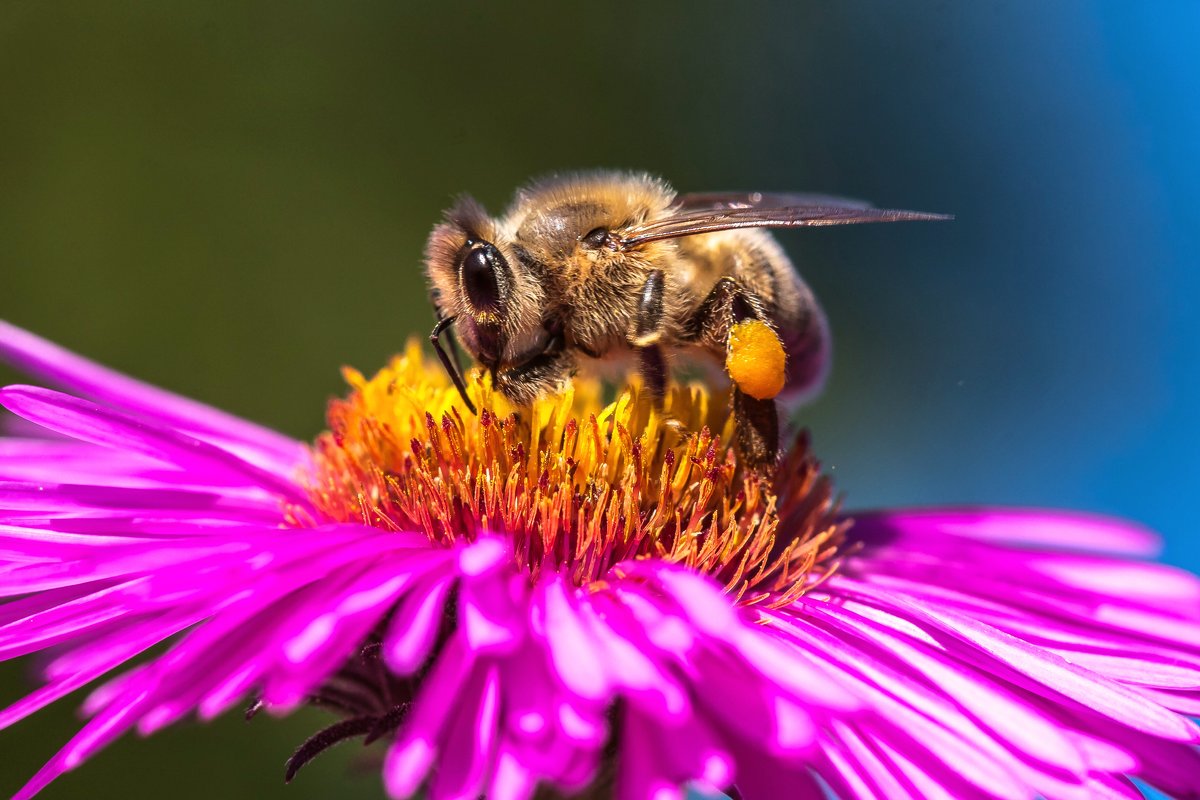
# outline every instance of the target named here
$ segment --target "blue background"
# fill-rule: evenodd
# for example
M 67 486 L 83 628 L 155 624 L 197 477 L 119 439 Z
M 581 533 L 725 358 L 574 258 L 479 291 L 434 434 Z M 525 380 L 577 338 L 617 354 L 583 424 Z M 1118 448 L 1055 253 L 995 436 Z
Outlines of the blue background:
M 452 195 L 467 190 L 497 211 L 517 184 L 548 171 L 605 166 L 656 171 L 686 191 L 724 189 L 817 190 L 958 215 L 955 223 L 797 232 L 780 236 L 830 313 L 837 362 L 827 393 L 801 417 L 851 507 L 971 502 L 1091 509 L 1140 519 L 1165 535 L 1167 561 L 1200 570 L 1200 275 L 1196 258 L 1200 224 L 1200 6 L 1194 3 L 973 2 L 642 5 L 286 4 L 0 4 L 0 315 L 121 369 L 308 438 L 320 430 L 324 398 L 340 392 L 339 364 L 371 369 L 431 321 L 418 268 L 424 236 Z M 121 743 L 47 791 L 45 797 L 318 797 L 342 794 L 353 745 L 312 766 L 285 792 L 279 778 L 289 749 L 324 720 L 309 714 L 280 723 L 231 720 Z M 13 791 L 74 727 L 70 700 L 0 736 L 0 795 Z M 0 666 L 0 700 L 17 698 L 26 666 Z M 347 790 L 357 797 L 380 795 L 370 769 Z

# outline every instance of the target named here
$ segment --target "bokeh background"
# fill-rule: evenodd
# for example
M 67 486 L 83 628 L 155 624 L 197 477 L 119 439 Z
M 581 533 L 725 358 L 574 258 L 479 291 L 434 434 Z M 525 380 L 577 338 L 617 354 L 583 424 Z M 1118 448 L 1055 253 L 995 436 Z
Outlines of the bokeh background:
M 961 502 L 1062 506 L 1136 517 L 1163 533 L 1167 561 L 1200 569 L 1200 275 L 1196 257 L 1200 226 L 1200 4 L 1021 2 L 565 4 L 38 2 L 0 2 L 0 315 L 130 373 L 308 438 L 321 428 L 324 399 L 341 391 L 339 365 L 374 369 L 410 335 L 431 327 L 419 266 L 424 236 L 455 193 L 469 191 L 496 211 L 530 175 L 602 166 L 653 171 L 683 189 L 819 190 L 958 215 L 952 224 L 829 229 L 781 235 L 831 316 L 838 358 L 827 393 L 802 416 L 851 506 Z M 360 769 L 361 748 L 347 744 L 283 787 L 282 766 L 292 747 L 326 720 L 314 711 L 285 721 L 229 719 L 121 742 L 47 790 L 45 798 L 380 797 L 377 773 Z M 75 723 L 72 698 L 0 735 L 0 795 L 10 794 L 67 738 Z M 21 695 L 32 665 L 0 666 L 0 703 Z

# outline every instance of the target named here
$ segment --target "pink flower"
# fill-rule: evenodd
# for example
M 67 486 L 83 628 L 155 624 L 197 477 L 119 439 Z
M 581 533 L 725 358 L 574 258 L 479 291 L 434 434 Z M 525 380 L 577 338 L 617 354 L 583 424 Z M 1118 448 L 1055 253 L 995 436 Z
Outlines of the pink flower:
M 540 783 L 564 795 L 586 790 L 626 798 L 678 798 L 687 786 L 749 798 L 822 798 L 825 784 L 841 797 L 1010 798 L 1140 797 L 1128 775 L 1178 796 L 1200 795 L 1200 729 L 1187 717 L 1200 714 L 1200 579 L 1149 561 L 1157 541 L 1133 524 L 1082 515 L 1002 510 L 892 511 L 840 516 L 802 441 L 770 487 L 742 477 L 725 444 L 723 409 L 699 390 L 675 392 L 669 409 L 694 435 L 681 436 L 627 394 L 603 411 L 585 386 L 513 418 L 477 383 L 487 414 L 465 420 L 453 407 L 454 393 L 411 352 L 371 380 L 350 373 L 353 393 L 330 408 L 331 430 L 312 447 L 107 370 L 0 322 L 0 355 L 70 394 L 22 385 L 0 389 L 0 404 L 41 429 L 0 440 L 0 608 L 0 656 L 45 652 L 44 686 L 0 712 L 0 727 L 11 725 L 64 695 L 103 678 L 86 702 L 87 724 L 16 796 L 27 798 L 128 730 L 147 734 L 191 714 L 207 720 L 247 701 L 278 714 L 315 701 L 345 717 L 297 750 L 288 773 L 340 738 L 390 739 L 382 775 L 391 796 L 530 798 Z M 171 645 L 155 658 L 138 657 L 163 640 Z

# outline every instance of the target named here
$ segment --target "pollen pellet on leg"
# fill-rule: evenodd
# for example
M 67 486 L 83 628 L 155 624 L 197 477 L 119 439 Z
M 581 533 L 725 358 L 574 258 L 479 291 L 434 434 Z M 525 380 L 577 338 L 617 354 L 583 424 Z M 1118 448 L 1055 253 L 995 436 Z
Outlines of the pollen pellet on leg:
M 753 398 L 761 400 L 773 398 L 784 388 L 786 355 L 779 337 L 771 327 L 759 320 L 751 319 L 734 324 L 730 331 L 726 363 L 726 368 L 731 378 L 740 390 Z

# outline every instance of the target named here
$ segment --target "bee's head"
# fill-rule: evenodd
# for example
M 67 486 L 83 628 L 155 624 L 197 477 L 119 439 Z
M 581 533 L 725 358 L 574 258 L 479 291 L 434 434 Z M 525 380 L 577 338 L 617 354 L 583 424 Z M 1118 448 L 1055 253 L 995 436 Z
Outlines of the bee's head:
M 546 307 L 544 287 L 515 254 L 511 245 L 500 234 L 495 223 L 475 201 L 468 198 L 461 201 L 447 213 L 445 221 L 434 228 L 426 246 L 426 270 L 439 318 L 454 317 L 457 332 L 464 348 L 495 376 L 500 372 L 524 364 L 546 352 L 552 336 L 543 323 L 543 311 Z

